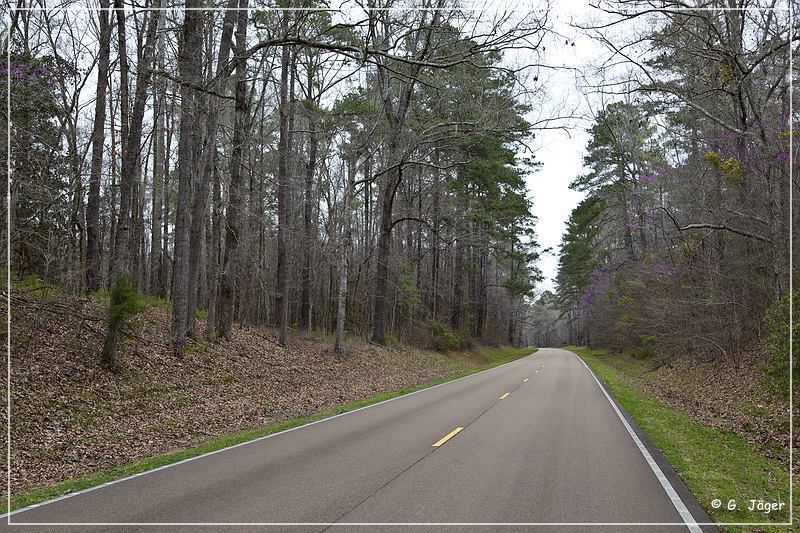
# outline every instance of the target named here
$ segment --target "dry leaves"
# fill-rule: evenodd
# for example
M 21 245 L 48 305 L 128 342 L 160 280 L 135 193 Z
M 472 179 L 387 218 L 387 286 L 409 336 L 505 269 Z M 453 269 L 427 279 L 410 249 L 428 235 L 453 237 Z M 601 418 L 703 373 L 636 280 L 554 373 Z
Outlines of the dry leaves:
M 789 419 L 789 407 L 788 398 L 765 386 L 767 377 L 763 370 L 767 357 L 757 349 L 744 352 L 736 361 L 726 360 L 698 361 L 690 356 L 680 358 L 656 370 L 620 374 L 653 397 L 672 407 L 684 412 L 710 426 L 735 433 L 745 439 L 764 455 L 788 466 Z M 795 464 L 795 471 L 800 471 Z
M 12 300 L 12 484 L 14 492 L 38 485 L 48 484 L 203 442 L 215 436 L 246 430 L 317 412 L 332 406 L 422 383 L 482 363 L 474 358 L 460 357 L 453 358 L 417 351 L 398 351 L 360 343 L 352 347 L 344 359 L 334 357 L 331 341 L 297 334 L 287 350 L 269 341 L 270 331 L 236 328 L 234 341 L 212 344 L 200 341 L 191 344 L 182 360 L 175 359 L 168 348 L 169 312 L 152 307 L 137 321 L 135 338 L 126 340 L 119 355 L 123 371 L 117 376 L 98 367 L 98 358 L 102 345 L 104 306 L 92 298 L 59 297 L 39 300 L 22 296 Z M 198 333 L 202 339 L 204 320 L 200 320 Z

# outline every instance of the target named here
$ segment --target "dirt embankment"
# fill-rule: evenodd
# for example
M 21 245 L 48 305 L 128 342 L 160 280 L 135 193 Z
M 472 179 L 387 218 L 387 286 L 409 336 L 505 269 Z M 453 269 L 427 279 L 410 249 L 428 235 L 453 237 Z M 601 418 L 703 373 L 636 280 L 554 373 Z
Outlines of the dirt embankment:
M 287 350 L 276 346 L 269 331 L 236 328 L 234 341 L 212 344 L 201 341 L 191 343 L 182 359 L 174 358 L 168 346 L 169 312 L 153 306 L 136 320 L 133 337 L 126 339 L 120 352 L 121 373 L 115 375 L 100 368 L 97 361 L 103 341 L 105 305 L 93 298 L 53 297 L 42 298 L 17 294 L 12 299 L 11 366 L 12 489 L 15 493 L 37 485 L 49 484 L 199 443 L 216 436 L 251 429 L 310 414 L 341 404 L 462 372 L 487 362 L 474 354 L 445 355 L 417 350 L 395 350 L 355 342 L 341 360 L 333 355 L 331 340 L 296 334 Z M 205 320 L 200 320 L 198 333 L 202 336 Z M 2 491 L 6 492 L 4 473 Z
M 765 373 L 766 355 L 756 349 L 741 353 L 736 361 L 726 360 L 699 360 L 688 355 L 653 370 L 626 356 L 621 356 L 616 363 L 625 371 L 621 374 L 639 388 L 668 405 L 684 412 L 709 426 L 735 433 L 745 439 L 764 455 L 788 466 L 789 418 L 788 394 L 782 394 L 771 386 L 769 376 Z M 795 472 L 800 472 L 799 465 L 795 465 Z M 798 442 L 796 437 L 794 445 L 796 450 Z M 631 371 L 631 366 L 638 369 Z

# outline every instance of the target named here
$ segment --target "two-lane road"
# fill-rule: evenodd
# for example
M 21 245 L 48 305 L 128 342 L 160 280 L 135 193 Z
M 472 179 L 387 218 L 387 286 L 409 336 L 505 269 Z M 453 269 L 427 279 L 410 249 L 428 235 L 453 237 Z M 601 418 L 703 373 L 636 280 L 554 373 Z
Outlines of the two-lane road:
M 710 521 L 656 450 L 646 445 L 616 409 L 588 368 L 573 354 L 564 350 L 542 349 L 535 354 L 485 372 L 353 412 L 137 476 L 10 515 L 13 523 L 119 523 L 113 531 L 178 530 L 181 523 L 207 523 L 205 530 L 254 530 L 253 523 L 306 523 L 306 530 L 349 529 L 364 523 L 415 523 L 419 531 L 432 528 L 427 523 L 514 523 L 539 524 L 572 523 L 568 526 L 528 526 L 568 531 L 601 530 L 587 523 L 640 523 L 623 531 L 700 531 L 685 523 Z M 24 531 L 61 530 L 54 526 L 28 528 Z M 623 530 L 621 525 L 607 525 L 605 531 Z M 463 530 L 467 525 L 453 525 L 448 530 Z M 160 524 L 142 528 L 141 523 Z M 521 526 L 506 526 L 518 532 Z M 653 523 L 674 524 L 657 527 Z

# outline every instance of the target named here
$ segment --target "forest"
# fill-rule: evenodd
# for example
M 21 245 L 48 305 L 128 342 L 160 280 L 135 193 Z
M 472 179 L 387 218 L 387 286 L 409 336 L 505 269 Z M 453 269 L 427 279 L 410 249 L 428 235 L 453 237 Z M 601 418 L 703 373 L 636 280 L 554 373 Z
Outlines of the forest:
M 743 350 L 768 351 L 771 372 L 787 391 L 789 366 L 790 235 L 797 222 L 790 218 L 790 202 L 799 185 L 790 168 L 798 153 L 790 131 L 796 121 L 790 79 L 796 79 L 789 53 L 798 40 L 797 23 L 789 29 L 790 11 L 770 10 L 766 3 L 744 2 L 727 11 L 681 11 L 682 3 L 665 2 L 676 9 L 661 11 L 660 25 L 625 32 L 621 38 L 605 32 L 611 25 L 646 18 L 647 12 L 631 13 L 622 2 L 605 5 L 614 20 L 604 25 L 585 26 L 626 68 L 624 76 L 612 82 L 604 81 L 594 89 L 606 95 L 593 117 L 583 161 L 585 173 L 575 177 L 569 187 L 586 194 L 569 217 L 561 242 L 555 292 L 542 293 L 535 305 L 539 339 L 550 334 L 549 342 L 599 346 L 630 352 L 642 359 L 656 356 L 663 362 L 682 354 L 736 364 Z
M 288 330 L 335 332 L 335 351 L 342 354 L 346 332 L 381 344 L 396 341 L 454 349 L 472 342 L 587 344 L 666 355 L 691 349 L 734 360 L 740 348 L 771 336 L 781 358 L 787 349 L 790 221 L 791 93 L 789 10 L 747 1 L 723 11 L 712 1 L 689 11 L 682 2 L 662 1 L 655 12 L 649 2 L 607 2 L 597 7 L 605 19 L 576 26 L 610 54 L 603 71 L 583 85 L 592 110 L 583 173 L 569 185 L 586 195 L 569 218 L 560 249 L 555 291 L 542 290 L 532 193 L 525 182 L 539 166 L 528 147 L 538 128 L 567 127 L 556 115 L 532 124 L 529 113 L 546 98 L 537 75 L 552 66 L 540 59 L 552 30 L 546 9 L 494 11 L 462 9 L 443 0 L 413 6 L 354 5 L 334 10 L 323 4 L 188 1 L 179 7 L 152 0 L 135 9 L 118 0 L 89 7 L 70 2 L 52 10 L 22 1 L 10 14 L 7 85 L 10 96 L 10 266 L 15 280 L 32 276 L 76 294 L 104 293 L 111 300 L 101 364 L 114 369 L 118 338 L 141 295 L 169 300 L 172 350 L 179 357 L 188 339 L 231 339 L 237 324 L 270 325 L 280 346 L 288 345 Z
M 800 28 L 795 0 L 590 0 L 583 5 L 546 1 L 492 3 L 440 0 L 14 0 L 4 5 L 2 91 L 5 198 L 2 214 L 8 365 L 3 366 L 7 456 L 0 464 L 4 512 L 215 453 L 203 490 L 183 481 L 180 496 L 153 504 L 169 524 L 217 510 L 261 512 L 289 492 L 295 501 L 253 518 L 284 522 L 356 508 L 406 473 L 431 491 L 396 493 L 385 509 L 433 506 L 474 519 L 479 506 L 468 505 L 478 493 L 493 519 L 516 504 L 518 518 L 563 519 L 566 507 L 530 504 L 552 485 L 562 494 L 585 494 L 579 516 L 646 519 L 656 506 L 692 529 L 686 515 L 736 523 L 760 521 L 760 514 L 711 503 L 761 497 L 782 505 L 799 465 L 792 462 L 793 349 L 800 331 L 793 319 L 800 293 L 793 285 L 793 197 L 797 197 L 797 62 Z M 144 515 L 136 506 L 163 493 L 158 475 L 72 499 L 73 507 L 127 523 Z M 668 477 L 686 489 L 693 512 L 682 513 L 664 482 Z M 442 491 L 435 460 L 465 465 Z M 642 496 L 635 505 L 595 504 L 626 490 Z M 790 505 L 767 518 L 775 523 L 798 518 Z M 450 382 L 458 382 L 381 407 L 387 401 Z M 352 491 L 334 494 L 321 471 Z M 471 491 L 464 499 L 436 500 L 466 486 Z M 527 465 L 499 480 L 501 465 Z M 106 495 L 114 505 L 91 504 Z
M 546 30 L 546 14 L 488 14 L 448 7 L 444 1 L 425 3 L 424 9 L 328 10 L 313 3 L 249 4 L 246 0 L 218 3 L 190 0 L 184 5 L 164 5 L 154 0 L 134 9 L 119 0 L 84 9 L 21 9 L 11 12 L 11 40 L 6 42 L 9 59 L 11 146 L 10 263 L 15 280 L 32 276 L 76 294 L 106 293 L 111 302 L 101 364 L 114 369 L 119 335 L 143 295 L 169 300 L 173 351 L 179 358 L 187 339 L 231 339 L 237 324 L 272 326 L 279 346 L 288 345 L 288 330 L 335 331 L 335 351 L 343 353 L 345 332 L 383 344 L 397 339 L 455 349 L 474 340 L 522 345 L 527 331 L 525 309 L 539 274 L 536 263 L 538 252 L 525 176 L 536 168 L 532 157 L 519 157 L 516 148 L 533 138 L 533 125 L 524 118 L 530 103 L 524 81 L 532 66 L 511 67 L 504 60 L 504 50 L 535 49 Z M 196 316 L 207 318 L 207 327 L 199 328 Z

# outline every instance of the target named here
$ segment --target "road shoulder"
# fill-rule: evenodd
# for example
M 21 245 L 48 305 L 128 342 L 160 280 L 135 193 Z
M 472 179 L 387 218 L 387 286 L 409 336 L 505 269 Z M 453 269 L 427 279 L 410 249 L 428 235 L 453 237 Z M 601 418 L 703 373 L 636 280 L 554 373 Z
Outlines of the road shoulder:
M 618 407 L 670 481 L 698 522 L 771 524 L 767 527 L 788 522 L 788 512 L 767 514 L 748 510 L 752 498 L 779 501 L 788 501 L 788 472 L 774 462 L 757 454 L 748 443 L 736 435 L 710 427 L 684 413 L 669 407 L 639 390 L 614 367 L 603 359 L 606 353 L 571 347 L 567 348 L 580 357 L 600 380 Z M 751 526 L 725 526 L 726 531 L 751 531 Z M 737 500 L 737 510 L 726 510 L 727 502 Z M 719 510 L 712 507 L 713 500 L 719 500 Z

